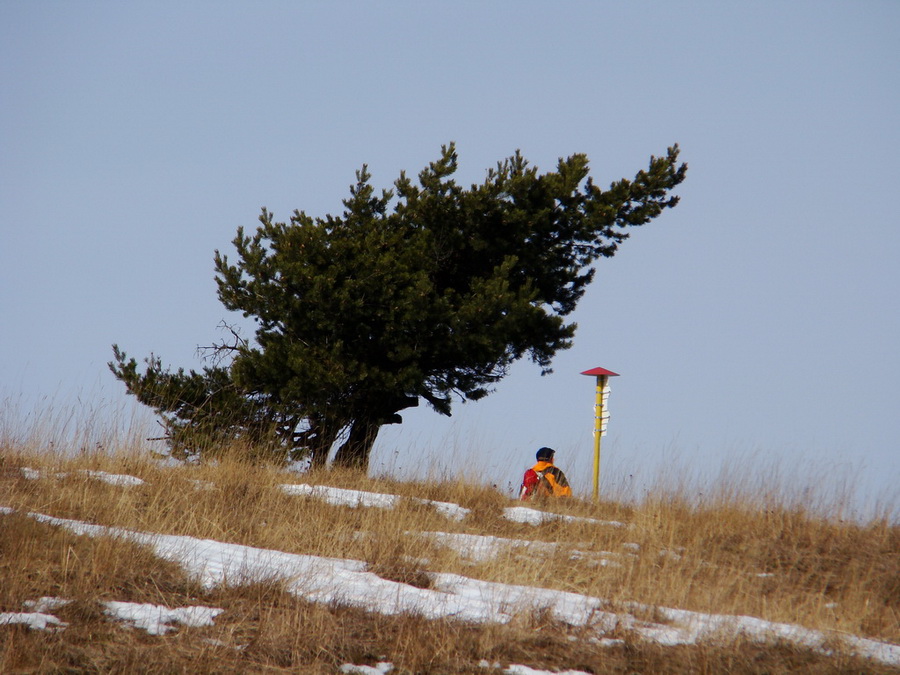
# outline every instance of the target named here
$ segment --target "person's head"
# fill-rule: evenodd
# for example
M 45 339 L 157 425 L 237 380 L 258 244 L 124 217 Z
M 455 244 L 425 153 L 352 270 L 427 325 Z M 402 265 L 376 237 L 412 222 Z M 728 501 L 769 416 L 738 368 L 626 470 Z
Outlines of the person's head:
M 552 462 L 555 452 L 552 448 L 546 447 L 542 447 L 537 451 L 536 456 L 537 461 L 541 461 Z

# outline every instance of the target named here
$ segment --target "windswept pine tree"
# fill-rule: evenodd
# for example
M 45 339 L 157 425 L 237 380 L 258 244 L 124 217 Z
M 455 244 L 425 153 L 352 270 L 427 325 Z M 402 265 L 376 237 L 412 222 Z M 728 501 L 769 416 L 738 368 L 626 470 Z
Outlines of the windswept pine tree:
M 335 463 L 366 469 L 372 445 L 382 425 L 401 422 L 400 412 L 424 400 L 438 413 L 450 415 L 453 401 L 475 401 L 487 395 L 515 361 L 527 356 L 546 373 L 556 352 L 571 346 L 577 324 L 566 321 L 593 278 L 597 259 L 614 255 L 631 227 L 644 225 L 679 202 L 671 191 L 685 179 L 687 166 L 678 162 L 678 145 L 669 148 L 665 156 L 651 157 L 648 168 L 601 190 L 589 176 L 588 158 L 580 153 L 559 161 L 555 171 L 541 174 L 518 153 L 489 170 L 483 182 L 465 189 L 454 181 L 458 158 L 453 143 L 413 181 L 403 172 L 390 189 L 376 193 L 365 166 L 358 172 L 341 216 L 312 217 L 297 210 L 285 224 L 264 209 L 252 236 L 239 229 L 234 240 L 235 260 L 215 251 L 217 295 L 225 307 L 255 320 L 254 340 L 218 346 L 218 355 L 228 357 L 201 371 L 165 370 L 157 356 L 146 360 L 143 370 L 115 345 L 111 369 L 133 395 L 161 415 L 173 450 L 207 451 L 230 440 L 243 440 L 261 451 L 279 451 L 287 458 L 309 453 L 315 465 L 323 465 L 336 444 Z

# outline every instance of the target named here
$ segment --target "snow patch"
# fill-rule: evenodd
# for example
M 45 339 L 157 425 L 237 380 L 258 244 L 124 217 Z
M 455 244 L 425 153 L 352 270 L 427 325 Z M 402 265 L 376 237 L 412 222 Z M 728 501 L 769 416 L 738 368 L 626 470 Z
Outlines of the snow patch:
M 128 487 L 146 484 L 145 481 L 137 477 L 123 474 L 112 474 L 104 471 L 86 470 L 79 471 L 79 473 L 112 485 Z M 19 470 L 25 478 L 31 480 L 37 480 L 43 477 L 42 471 L 27 467 L 23 467 Z M 58 479 L 66 478 L 69 474 L 64 472 L 54 474 L 54 477 Z
M 332 505 L 354 507 L 372 507 L 392 509 L 399 503 L 400 499 L 398 495 L 391 495 L 319 485 L 297 484 L 284 484 L 280 488 L 288 494 L 293 495 L 308 496 L 320 499 Z
M 164 606 L 145 603 L 110 601 L 105 603 L 104 613 L 113 618 L 130 624 L 135 627 L 142 629 L 153 635 L 160 635 L 165 634 L 175 629 L 171 624 L 179 624 L 189 627 L 201 627 L 214 625 L 214 618 L 225 610 L 201 606 L 193 606 L 170 609 Z
M 568 515 L 542 511 L 536 509 L 525 507 L 509 507 L 504 509 L 504 517 L 509 520 L 520 523 L 535 525 L 539 525 L 544 523 L 559 520 L 566 522 L 580 522 L 615 527 L 626 527 L 626 524 L 618 521 L 609 521 Z
M 142 603 L 108 601 L 104 603 L 104 614 L 114 619 L 124 621 L 153 635 L 161 635 L 174 630 L 173 624 L 177 623 L 189 627 L 200 627 L 213 625 L 213 619 L 225 610 L 224 609 L 196 606 L 170 609 L 164 606 Z M 23 605 L 31 612 L 0 614 L 0 624 L 26 623 L 31 629 L 50 630 L 61 630 L 69 625 L 49 613 L 72 602 L 63 598 L 44 596 L 37 600 L 24 601 Z
M 583 671 L 568 670 L 562 671 L 551 671 L 534 669 L 524 665 L 520 665 L 512 664 L 502 672 L 512 675 L 591 675 Z
M 37 600 L 30 600 L 23 603 L 24 606 L 34 612 L 49 613 L 70 603 L 70 601 L 62 598 L 45 596 Z
M 363 507 L 372 507 L 388 509 L 394 509 L 402 500 L 401 496 L 320 485 L 298 484 L 285 484 L 280 487 L 286 494 L 315 497 L 335 506 L 346 506 L 354 508 Z M 470 510 L 453 503 L 414 498 L 415 502 L 434 507 L 441 515 L 454 520 L 463 520 Z
M 106 483 L 113 485 L 128 487 L 146 484 L 145 481 L 137 477 L 123 474 L 113 474 L 103 471 L 98 471 L 86 470 L 81 472 L 91 477 Z
M 56 631 L 63 630 L 69 625 L 65 622 L 63 622 L 53 615 L 40 612 L 14 612 L 12 613 L 0 613 L 0 625 L 11 625 L 18 624 L 27 625 L 30 630 L 37 630 Z
M 339 672 L 354 675 L 384 675 L 393 671 L 393 664 L 386 662 L 379 662 L 374 666 L 345 664 L 340 667 Z

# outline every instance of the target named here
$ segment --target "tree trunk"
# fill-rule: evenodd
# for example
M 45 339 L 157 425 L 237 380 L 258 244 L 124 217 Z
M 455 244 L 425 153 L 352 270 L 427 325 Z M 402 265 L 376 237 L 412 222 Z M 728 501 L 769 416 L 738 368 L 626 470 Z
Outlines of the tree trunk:
M 372 448 L 381 427 L 386 424 L 402 424 L 402 417 L 398 414 L 401 410 L 418 405 L 418 396 L 402 395 L 386 395 L 379 398 L 376 403 L 364 407 L 365 414 L 360 414 L 353 420 L 348 437 L 338 450 L 334 459 L 334 465 L 367 472 Z
M 379 431 L 381 424 L 369 418 L 359 418 L 353 421 L 348 438 L 339 448 L 334 459 L 334 465 L 362 471 L 368 471 L 369 460 L 372 447 Z

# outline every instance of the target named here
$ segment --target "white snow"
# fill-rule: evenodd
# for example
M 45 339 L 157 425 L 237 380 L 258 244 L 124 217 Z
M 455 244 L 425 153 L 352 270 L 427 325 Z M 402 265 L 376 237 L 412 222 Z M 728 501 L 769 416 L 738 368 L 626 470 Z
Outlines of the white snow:
M 64 599 L 46 596 L 37 600 L 24 601 L 23 606 L 32 611 L 19 613 L 0 613 L 0 625 L 7 624 L 21 624 L 28 625 L 31 630 L 61 631 L 67 627 L 68 623 L 62 621 L 50 613 L 70 602 Z
M 355 507 L 374 507 L 392 509 L 399 503 L 400 497 L 396 495 L 391 495 L 319 485 L 297 484 L 284 484 L 280 488 L 288 494 L 294 495 L 309 496 L 323 500 L 332 505 Z
M 225 610 L 201 606 L 180 607 L 174 609 L 155 604 L 112 601 L 105 601 L 104 606 L 104 613 L 114 619 L 128 623 L 134 627 L 145 630 L 152 635 L 161 635 L 174 630 L 173 623 L 178 623 L 188 627 L 200 627 L 213 625 L 213 619 Z M 36 600 L 30 600 L 23 603 L 31 612 L 0 614 L 0 624 L 20 623 L 28 625 L 30 629 L 49 630 L 63 630 L 69 625 L 50 613 L 70 602 L 66 599 L 46 596 Z
M 24 601 L 24 606 L 34 612 L 49 613 L 69 603 L 71 601 L 65 599 L 45 596 L 35 601 Z
M 477 623 L 508 623 L 516 613 L 538 610 L 547 611 L 556 619 L 574 626 L 586 626 L 594 629 L 599 637 L 618 626 L 662 645 L 692 644 L 705 637 L 727 634 L 763 641 L 779 638 L 826 652 L 826 641 L 841 641 L 861 655 L 891 665 L 900 665 L 900 646 L 859 637 L 825 633 L 796 625 L 770 622 L 755 617 L 711 614 L 662 607 L 654 608 L 669 623 L 661 624 L 638 620 L 630 613 L 609 611 L 601 598 L 556 590 L 490 582 L 447 573 L 431 573 L 433 589 L 423 589 L 384 579 L 368 571 L 363 561 L 296 554 L 191 537 L 148 533 L 31 513 L 39 521 L 66 528 L 77 534 L 93 536 L 116 536 L 152 547 L 158 556 L 177 563 L 208 587 L 265 579 L 283 580 L 291 593 L 314 602 L 343 604 L 385 614 L 412 613 L 431 619 L 452 619 Z M 631 608 L 647 608 L 636 603 Z
M 354 507 L 375 507 L 389 509 L 395 508 L 402 500 L 401 496 L 320 485 L 298 484 L 282 484 L 281 489 L 288 494 L 314 497 L 323 500 L 332 505 Z M 432 506 L 442 515 L 450 519 L 463 520 L 470 510 L 453 503 L 414 498 L 415 502 Z
M 79 473 L 112 485 L 122 486 L 127 487 L 145 484 L 145 481 L 137 477 L 124 474 L 112 474 L 104 471 L 82 470 Z M 31 480 L 39 480 L 43 475 L 41 471 L 27 467 L 22 467 L 20 470 L 25 478 Z M 67 473 L 63 472 L 54 474 L 54 477 L 59 479 L 67 477 Z
M 536 526 L 548 522 L 556 520 L 561 520 L 565 522 L 580 522 L 615 527 L 626 527 L 626 524 L 618 521 L 611 521 L 546 512 L 531 508 L 521 507 L 509 507 L 504 509 L 504 517 L 511 521 L 534 525 Z
M 590 675 L 583 671 L 568 670 L 562 671 L 551 671 L 535 669 L 524 665 L 512 664 L 507 668 L 503 669 L 502 672 L 512 675 Z M 483 659 L 478 665 L 483 669 L 492 669 L 499 670 L 503 667 L 498 663 L 491 663 Z
M 565 671 L 550 671 L 534 669 L 524 665 L 511 665 L 502 672 L 512 675 L 590 675 L 584 671 L 567 670 Z
M 225 610 L 201 606 L 182 607 L 171 609 L 167 607 L 155 604 L 108 601 L 105 605 L 105 613 L 114 618 L 120 620 L 147 631 L 150 635 L 161 635 L 174 630 L 173 622 L 189 627 L 200 627 L 213 625 L 213 619 Z
M 87 470 L 82 472 L 91 477 L 113 485 L 123 486 L 127 487 L 141 485 L 146 482 L 137 477 L 123 474 L 113 474 L 103 471 L 95 471 Z
M 65 629 L 68 625 L 52 615 L 40 612 L 14 612 L 12 613 L 0 613 L 0 625 L 4 625 L 21 624 L 26 625 L 33 630 L 43 630 L 56 631 Z
M 388 662 L 378 662 L 375 667 L 364 665 L 343 664 L 340 668 L 340 672 L 353 675 L 384 675 L 393 671 L 393 665 Z
M 442 515 L 449 519 L 461 521 L 469 514 L 470 510 L 454 503 L 430 500 L 416 500 L 429 505 L 430 505 Z

